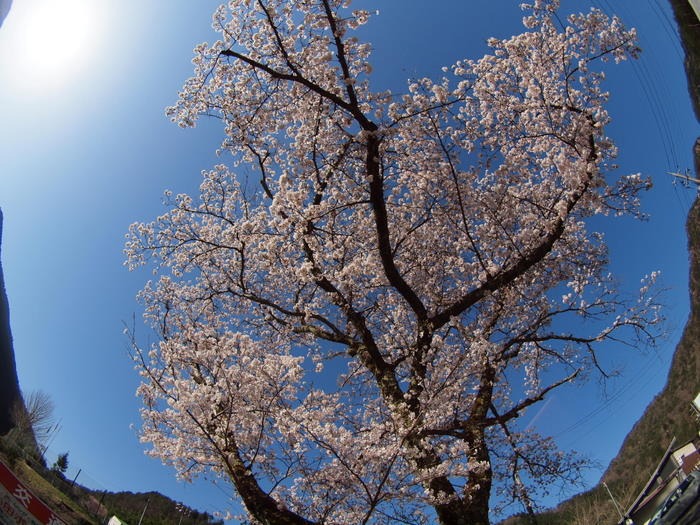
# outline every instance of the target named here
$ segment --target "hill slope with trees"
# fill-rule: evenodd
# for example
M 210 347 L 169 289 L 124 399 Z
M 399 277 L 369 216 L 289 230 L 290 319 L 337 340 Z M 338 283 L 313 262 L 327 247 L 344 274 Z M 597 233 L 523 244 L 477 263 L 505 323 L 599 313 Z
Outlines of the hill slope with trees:
M 0 443 L 0 460 L 10 468 L 21 482 L 36 496 L 56 512 L 66 525 L 96 525 L 105 523 L 108 518 L 115 515 L 128 524 L 155 525 L 223 525 L 223 521 L 215 518 L 209 513 L 198 511 L 157 492 L 144 493 L 97 491 L 73 483 L 62 474 L 59 467 L 48 468 L 32 456 L 33 452 L 28 453 L 21 449 L 13 439 L 1 438 Z

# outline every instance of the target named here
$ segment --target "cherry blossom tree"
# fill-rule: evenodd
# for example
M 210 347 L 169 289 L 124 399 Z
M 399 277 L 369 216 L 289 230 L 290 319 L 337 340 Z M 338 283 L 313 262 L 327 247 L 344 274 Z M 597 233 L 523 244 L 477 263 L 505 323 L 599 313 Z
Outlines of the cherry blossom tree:
M 147 284 L 140 296 L 159 341 L 147 349 L 134 342 L 134 355 L 142 377 L 143 440 L 184 478 L 207 472 L 230 479 L 253 522 L 275 524 L 441 523 L 488 524 L 490 514 L 516 501 L 531 511 L 553 482 L 576 480 L 584 461 L 518 423 L 518 417 L 557 388 L 603 371 L 597 356 L 619 344 L 652 344 L 660 322 L 650 276 L 632 298 L 622 295 L 608 271 L 605 241 L 586 224 L 592 215 L 638 214 L 637 194 L 648 185 L 639 175 L 611 177 L 615 146 L 604 130 L 609 121 L 600 63 L 636 57 L 635 32 L 597 10 L 560 20 L 555 0 L 537 0 L 525 8 L 524 33 L 505 40 L 490 39 L 491 54 L 444 69 L 442 78 L 412 80 L 403 94 L 371 91 L 370 46 L 357 38 L 355 30 L 371 17 L 367 11 L 350 9 L 348 0 L 232 0 L 214 12 L 214 25 L 221 39 L 195 48 L 194 71 L 168 115 L 182 127 L 192 127 L 203 114 L 220 118 L 225 131 L 220 149 L 230 160 L 204 173 L 199 196 L 165 194 L 169 210 L 152 222 L 132 225 L 126 246 L 129 267 L 152 263 L 158 279 Z

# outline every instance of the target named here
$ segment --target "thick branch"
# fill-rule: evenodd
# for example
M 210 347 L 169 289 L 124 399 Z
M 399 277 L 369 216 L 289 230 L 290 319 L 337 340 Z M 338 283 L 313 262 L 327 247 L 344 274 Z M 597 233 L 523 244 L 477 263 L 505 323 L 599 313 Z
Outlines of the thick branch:
M 248 64 L 254 68 L 262 71 L 266 73 L 271 77 L 276 79 L 292 81 L 301 84 L 347 111 L 355 115 L 354 109 L 352 105 L 337 95 L 327 90 L 306 78 L 295 73 L 286 73 L 278 71 L 271 67 L 248 56 L 229 49 L 221 51 L 220 55 L 236 58 Z
M 490 277 L 483 284 L 469 292 L 450 306 L 429 319 L 431 326 L 436 329 L 442 326 L 452 318 L 458 316 L 487 295 L 496 291 L 511 283 L 524 274 L 534 266 L 543 260 L 551 251 L 556 241 L 558 241 L 565 232 L 566 219 L 575 206 L 588 190 L 593 174 L 589 172 L 587 178 L 580 188 L 570 197 L 567 203 L 565 216 L 557 219 L 547 235 L 543 238 L 542 242 L 526 253 L 515 263 Z
M 388 216 L 384 194 L 384 186 L 379 166 L 379 140 L 373 133 L 368 136 L 367 143 L 366 166 L 367 175 L 369 179 L 370 197 L 374 213 L 379 253 L 385 274 L 390 283 L 401 295 L 411 307 L 420 323 L 427 318 L 427 310 L 418 296 L 403 278 L 395 264 L 391 242 L 388 221 Z
M 279 525 L 315 525 L 314 521 L 310 521 L 286 508 L 265 492 L 261 488 L 252 472 L 246 468 L 242 460 L 238 449 L 234 441 L 230 439 L 226 451 L 221 451 L 226 467 L 232 480 L 248 511 L 261 523 Z

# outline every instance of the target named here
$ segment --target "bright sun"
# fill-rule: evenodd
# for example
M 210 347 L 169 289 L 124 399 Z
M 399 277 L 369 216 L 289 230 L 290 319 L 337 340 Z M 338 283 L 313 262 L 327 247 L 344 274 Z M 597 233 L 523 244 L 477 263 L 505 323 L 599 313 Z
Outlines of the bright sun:
M 26 88 L 51 88 L 70 81 L 70 77 L 85 67 L 94 55 L 99 34 L 99 3 L 94 0 L 35 0 L 28 2 L 14 2 L 12 15 L 16 15 L 13 25 L 12 45 L 13 49 L 14 71 L 19 77 L 14 79 Z M 2 29 L 10 29 L 9 19 Z

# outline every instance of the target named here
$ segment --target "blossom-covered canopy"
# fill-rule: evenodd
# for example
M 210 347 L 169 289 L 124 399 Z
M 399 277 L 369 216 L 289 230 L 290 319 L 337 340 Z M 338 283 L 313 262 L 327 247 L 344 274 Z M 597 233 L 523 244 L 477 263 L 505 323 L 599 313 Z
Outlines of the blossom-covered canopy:
M 648 183 L 636 175 L 610 179 L 615 146 L 604 130 L 609 120 L 600 62 L 637 56 L 634 32 L 596 10 L 559 22 L 554 1 L 538 0 L 526 7 L 525 32 L 506 40 L 490 39 L 490 53 L 479 60 L 462 60 L 444 71 L 444 78 L 413 80 L 404 94 L 371 91 L 370 46 L 358 40 L 354 32 L 371 14 L 350 8 L 347 0 L 233 0 L 217 9 L 213 20 L 221 40 L 195 48 L 194 71 L 168 115 L 181 126 L 193 126 L 202 114 L 220 118 L 226 132 L 220 147 L 227 161 L 204 173 L 199 196 L 166 194 L 170 209 L 150 224 L 133 224 L 126 249 L 131 267 L 153 260 L 159 278 L 142 291 L 147 316 L 161 339 L 149 349 L 134 348 L 143 379 L 143 439 L 153 444 L 152 453 L 175 466 L 184 478 L 209 469 L 231 479 L 251 518 L 261 523 L 488 523 L 490 510 L 517 500 L 531 510 L 541 492 L 558 479 L 575 479 L 582 460 L 556 450 L 552 441 L 518 427 L 517 416 L 552 390 L 597 368 L 597 351 L 605 341 L 652 340 L 658 315 L 646 281 L 637 301 L 620 298 L 608 270 L 604 238 L 587 228 L 586 219 L 596 214 L 637 213 L 636 193 Z

